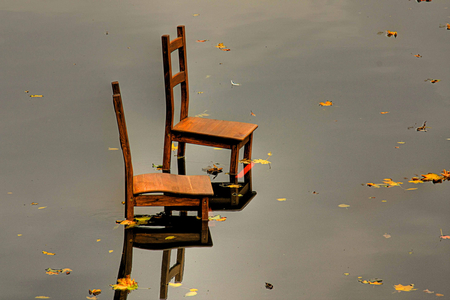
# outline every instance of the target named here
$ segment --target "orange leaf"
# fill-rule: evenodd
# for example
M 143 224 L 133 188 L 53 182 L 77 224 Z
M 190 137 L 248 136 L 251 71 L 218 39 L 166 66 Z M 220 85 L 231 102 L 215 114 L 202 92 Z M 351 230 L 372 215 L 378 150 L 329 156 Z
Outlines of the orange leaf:
M 390 112 L 380 112 L 380 114 L 388 114 Z
M 332 101 L 327 101 L 325 102 L 320 102 L 319 105 L 322 106 L 332 106 L 333 105 Z
M 196 42 L 202 43 L 208 41 L 206 40 L 197 40 Z
M 427 174 L 422 174 L 422 177 L 424 177 L 420 180 L 425 181 L 432 181 L 434 183 L 441 183 L 444 178 L 444 177 L 438 175 L 434 173 L 429 173 Z
M 388 37 L 394 36 L 396 38 L 398 34 L 396 31 L 391 31 L 387 30 L 386 33 Z

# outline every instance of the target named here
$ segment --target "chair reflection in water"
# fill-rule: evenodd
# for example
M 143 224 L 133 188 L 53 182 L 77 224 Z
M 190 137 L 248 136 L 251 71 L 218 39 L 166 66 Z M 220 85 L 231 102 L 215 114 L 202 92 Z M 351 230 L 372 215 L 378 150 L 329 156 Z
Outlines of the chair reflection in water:
M 174 278 L 176 282 L 182 282 L 184 273 L 185 257 L 185 252 L 187 247 L 212 247 L 212 240 L 208 226 L 203 226 L 199 229 L 198 222 L 205 223 L 192 216 L 168 216 L 164 214 L 153 216 L 146 225 L 127 229 L 124 229 L 124 240 L 123 251 L 118 274 L 118 279 L 130 276 L 132 268 L 133 256 L 133 248 L 148 250 L 163 250 L 161 269 L 160 294 L 160 299 L 167 299 L 169 282 Z M 114 300 L 127 299 L 128 292 L 124 291 L 116 290 L 114 296 Z M 175 264 L 171 266 L 171 251 L 177 249 L 177 256 Z M 145 282 L 137 281 L 140 285 L 144 286 Z

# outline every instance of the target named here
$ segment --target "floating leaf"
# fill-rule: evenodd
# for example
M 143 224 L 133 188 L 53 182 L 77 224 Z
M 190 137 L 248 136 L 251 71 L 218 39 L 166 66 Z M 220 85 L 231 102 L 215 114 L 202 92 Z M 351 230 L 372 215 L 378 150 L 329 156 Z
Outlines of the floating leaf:
M 266 282 L 265 281 L 265 285 L 266 289 L 268 289 L 272 290 L 274 286 L 270 283 Z
M 157 170 L 162 170 L 163 166 L 161 165 L 155 165 L 153 162 L 152 164 L 152 168 L 155 168 Z
M 109 253 L 113 253 L 114 250 L 109 250 Z
M 38 203 L 33 202 L 29 205 L 38 205 Z
M 387 233 L 386 233 L 383 235 L 386 239 L 391 238 L 391 235 Z
M 171 240 L 177 238 L 174 236 L 168 236 L 164 239 L 167 240 Z
M 391 31 L 387 30 L 386 33 L 387 37 L 391 37 L 394 36 L 396 38 L 398 34 L 396 31 Z
M 195 17 L 199 16 L 199 14 L 197 13 L 192 15 Z
M 252 160 L 253 163 L 268 164 L 272 163 L 271 162 L 267 160 L 261 159 L 256 159 Z
M 89 288 L 89 294 L 92 295 L 96 296 L 100 294 L 101 292 L 101 290 L 100 289 L 96 289 L 90 290 Z
M 171 150 L 174 151 L 176 151 L 178 148 L 179 147 L 174 145 L 176 144 L 172 144 Z
M 112 151 L 116 151 L 120 149 L 118 148 L 113 148 L 109 147 L 108 150 Z
M 410 191 L 413 190 L 417 190 L 419 188 L 407 188 L 409 189 L 405 189 Z
M 390 113 L 386 111 L 384 112 L 380 112 L 380 114 L 386 114 Z
M 284 198 L 277 198 L 278 201 L 285 201 L 288 199 Z
M 34 298 L 39 299 L 48 299 L 51 297 L 45 296 L 37 296 Z
M 240 86 L 240 84 L 238 83 L 233 82 L 233 80 L 231 80 L 232 87 L 233 86 Z
M 173 287 L 178 287 L 182 285 L 182 283 L 177 282 L 179 283 L 175 283 L 169 282 L 169 285 Z
M 219 43 L 214 47 L 221 49 L 227 48 L 226 47 L 223 43 Z
M 138 285 L 133 278 L 133 280 L 131 280 L 129 275 L 128 274 L 125 278 L 121 278 L 117 280 L 117 284 L 109 285 L 115 290 L 127 290 L 131 291 L 132 290 L 136 290 L 138 287 Z
M 433 292 L 435 291 L 431 291 L 428 289 L 422 291 L 429 294 L 435 293 Z
M 450 172 L 445 170 L 445 168 L 441 174 L 445 180 L 450 180 Z
M 51 275 L 58 275 L 64 273 L 67 275 L 69 275 L 72 270 L 68 268 L 61 269 L 57 269 L 47 268 L 46 270 L 46 274 Z
M 251 116 L 256 116 L 252 111 L 251 112 Z
M 364 284 L 375 285 L 381 285 L 383 284 L 382 279 L 374 278 L 372 279 L 367 280 L 361 279 L 360 279 L 357 281 Z
M 202 43 L 207 41 L 209 40 L 197 40 L 196 42 Z
M 40 98 L 44 96 L 42 95 L 30 95 L 30 97 L 34 97 L 32 98 L 36 97 Z
M 441 80 L 437 79 L 427 78 L 429 79 L 424 80 L 425 82 L 430 81 L 430 83 L 434 83 L 433 84 L 438 82 Z
M 212 216 L 207 219 L 210 221 L 217 221 L 222 222 L 226 220 L 228 218 L 226 217 L 222 217 L 219 215 L 215 215 L 217 216 Z
M 48 207 L 46 206 L 42 206 L 44 207 L 40 207 L 37 209 L 44 209 Z
M 370 187 L 380 188 L 380 185 L 379 184 L 371 183 L 367 183 L 366 185 Z
M 388 187 L 400 186 L 400 185 L 404 183 L 400 182 L 395 182 L 391 180 L 393 179 L 389 178 L 387 178 L 383 180 L 383 184 L 384 182 L 387 186 Z
M 346 204 L 339 204 L 338 207 L 343 208 L 347 208 L 351 206 L 347 204 Z
M 444 295 L 445 294 L 436 293 L 435 295 L 438 297 L 443 297 Z
M 445 178 L 434 173 L 429 173 L 427 174 L 423 174 L 420 176 L 424 177 L 420 180 L 425 181 L 432 181 L 434 183 L 442 183 L 442 180 Z
M 421 58 L 423 57 L 419 54 L 413 55 L 417 58 Z
M 326 101 L 325 102 L 321 102 L 320 101 L 319 106 L 332 106 L 333 105 L 332 101 Z
M 43 254 L 52 256 L 56 254 L 55 253 L 51 253 L 46 251 L 42 251 Z
M 410 181 L 407 182 L 412 183 L 416 184 L 418 183 L 422 183 L 424 182 L 417 177 L 412 177 Z
M 395 290 L 399 292 L 406 291 L 404 292 L 408 292 L 413 291 L 418 289 L 414 289 L 414 284 L 412 284 L 404 286 L 401 284 L 397 284 L 399 285 L 394 285 Z

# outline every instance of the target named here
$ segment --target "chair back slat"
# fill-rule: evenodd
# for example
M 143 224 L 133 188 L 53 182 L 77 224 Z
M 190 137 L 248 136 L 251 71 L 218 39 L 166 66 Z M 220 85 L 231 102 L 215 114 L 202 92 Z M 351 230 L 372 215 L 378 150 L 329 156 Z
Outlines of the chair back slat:
M 169 35 L 163 35 L 162 38 L 163 65 L 164 71 L 165 92 L 166 98 L 166 132 L 167 135 L 173 127 L 174 117 L 174 97 L 173 88 L 179 84 L 181 88 L 181 96 L 180 119 L 182 120 L 188 116 L 189 100 L 188 75 L 187 70 L 186 42 L 185 31 L 185 26 L 177 26 L 177 38 L 171 41 Z M 172 76 L 172 69 L 171 52 L 178 50 L 179 66 L 179 72 Z
M 120 141 L 123 155 L 124 159 L 125 168 L 125 172 L 126 194 L 127 202 L 129 202 L 133 195 L 133 171 L 131 155 L 127 130 L 125 118 L 120 91 L 119 83 L 116 81 L 112 83 L 113 94 L 113 99 L 116 116 L 119 132 Z

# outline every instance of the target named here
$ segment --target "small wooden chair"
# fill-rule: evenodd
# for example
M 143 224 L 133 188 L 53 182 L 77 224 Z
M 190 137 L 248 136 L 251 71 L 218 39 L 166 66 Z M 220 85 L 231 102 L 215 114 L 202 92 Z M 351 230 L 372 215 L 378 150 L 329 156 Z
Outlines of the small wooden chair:
M 220 148 L 231 149 L 230 172 L 230 182 L 237 183 L 236 175 L 238 170 L 239 151 L 244 145 L 244 159 L 250 160 L 251 156 L 253 132 L 258 126 L 255 124 L 218 120 L 188 116 L 189 102 L 189 95 L 185 30 L 185 26 L 177 26 L 177 38 L 171 41 L 169 35 L 162 35 L 162 46 L 165 88 L 166 102 L 166 118 L 163 165 L 163 172 L 170 173 L 172 142 L 178 142 L 178 158 L 184 158 L 185 152 L 185 144 L 188 143 L 216 147 Z M 181 99 L 180 122 L 174 126 L 174 97 L 173 88 L 179 84 L 181 87 Z M 178 49 L 179 63 L 179 72 L 174 75 L 172 73 L 171 53 Z M 184 168 L 178 164 L 179 174 L 185 174 Z
M 120 90 L 118 81 L 112 83 L 114 106 L 118 124 L 120 140 L 125 166 L 125 193 L 126 197 L 125 210 L 125 216 L 127 220 L 134 220 L 134 206 L 172 206 L 195 207 L 199 211 L 202 221 L 208 221 L 209 197 L 214 194 L 209 176 L 205 175 L 189 176 L 160 173 L 144 174 L 133 176 L 133 171 L 131 155 L 127 131 Z M 151 195 L 148 193 L 160 193 L 157 195 Z

